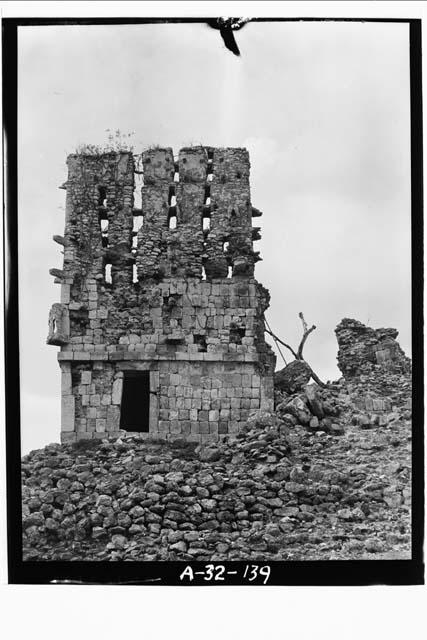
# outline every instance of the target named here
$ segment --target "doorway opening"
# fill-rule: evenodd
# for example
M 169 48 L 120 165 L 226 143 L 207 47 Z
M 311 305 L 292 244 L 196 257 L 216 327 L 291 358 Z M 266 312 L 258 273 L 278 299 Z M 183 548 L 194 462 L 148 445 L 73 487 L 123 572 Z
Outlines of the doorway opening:
M 135 432 L 149 432 L 150 387 L 149 371 L 133 371 L 129 372 L 124 372 L 123 387 L 121 405 L 120 428 L 126 431 Z

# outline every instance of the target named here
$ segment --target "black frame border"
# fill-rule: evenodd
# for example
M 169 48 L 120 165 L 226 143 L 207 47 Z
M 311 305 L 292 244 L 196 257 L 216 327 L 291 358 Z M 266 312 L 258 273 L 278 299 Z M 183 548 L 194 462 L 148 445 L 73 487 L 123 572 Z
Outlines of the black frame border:
M 271 565 L 271 575 L 267 585 L 341 586 L 378 584 L 397 585 L 424 585 L 424 391 L 423 346 L 423 170 L 421 20 L 398 18 L 254 18 L 252 22 L 360 22 L 405 23 L 409 25 L 410 69 L 411 156 L 411 228 L 413 381 L 413 433 L 412 456 L 413 471 L 412 540 L 412 560 L 329 561 L 233 562 L 211 563 L 239 573 L 223 582 L 207 582 L 203 576 L 195 576 L 192 582 L 178 578 L 187 565 L 194 571 L 202 571 L 207 562 L 79 562 L 22 562 L 21 488 L 20 463 L 21 456 L 20 429 L 18 263 L 17 147 L 18 27 L 60 25 L 121 25 L 167 23 L 205 23 L 207 18 L 3 18 L 2 23 L 3 86 L 4 264 L 5 384 L 7 513 L 8 579 L 10 584 L 77 584 L 193 585 L 261 585 L 260 579 L 250 582 L 242 578 L 246 564 Z

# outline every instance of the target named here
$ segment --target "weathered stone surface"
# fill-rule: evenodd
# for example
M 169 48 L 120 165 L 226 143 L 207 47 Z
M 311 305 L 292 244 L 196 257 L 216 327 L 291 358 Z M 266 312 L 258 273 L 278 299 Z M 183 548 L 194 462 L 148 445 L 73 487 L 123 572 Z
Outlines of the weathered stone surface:
M 335 330 L 339 347 L 338 356 L 338 366 L 345 377 L 350 378 L 367 372 L 376 366 L 395 372 L 409 372 L 411 368 L 411 363 L 396 340 L 398 333 L 397 329 L 387 328 L 373 329 L 356 320 L 345 318 L 340 323 Z
M 263 314 L 269 303 L 269 293 L 253 278 L 254 264 L 259 258 L 253 248 L 252 209 L 250 199 L 248 151 L 237 148 L 199 147 L 181 149 L 177 163 L 170 148 L 153 148 L 143 152 L 137 174 L 132 152 L 69 155 L 68 164 L 66 229 L 60 241 L 64 248 L 63 270 L 51 270 L 61 281 L 61 304 L 53 306 L 49 322 L 48 344 L 61 345 L 60 362 L 68 365 L 65 395 L 74 397 L 74 416 L 64 412 L 62 441 L 89 439 L 136 428 L 121 421 L 124 373 L 149 370 L 149 432 L 161 438 L 181 438 L 208 444 L 240 429 L 253 409 L 273 410 L 274 401 L 273 377 L 275 356 L 265 339 Z M 145 179 L 136 185 L 142 168 Z
M 308 383 L 311 377 L 311 370 L 308 364 L 301 360 L 295 360 L 279 371 L 275 372 L 274 377 L 274 385 L 276 389 L 288 393 L 293 393 L 302 390 Z
M 305 390 L 308 402 L 308 405 L 313 415 L 320 419 L 324 417 L 325 413 L 324 408 L 319 396 L 316 392 L 316 387 L 312 386 L 307 386 Z
M 169 560 L 258 559 L 260 552 L 264 560 L 388 558 L 410 558 L 411 453 L 410 414 L 407 401 L 411 394 L 410 376 L 377 369 L 364 379 L 342 380 L 324 389 L 312 387 L 327 413 L 321 420 L 311 412 L 306 391 L 285 397 L 274 412 L 254 411 L 243 430 L 213 446 L 200 447 L 183 439 L 171 443 L 134 436 L 51 446 L 32 452 L 22 460 L 24 558 L 35 560 Z M 379 397 L 385 389 L 393 409 L 384 425 L 364 430 L 357 402 L 361 392 Z M 304 427 L 296 416 L 308 414 L 311 423 Z M 283 416 L 291 416 L 294 421 L 283 421 Z

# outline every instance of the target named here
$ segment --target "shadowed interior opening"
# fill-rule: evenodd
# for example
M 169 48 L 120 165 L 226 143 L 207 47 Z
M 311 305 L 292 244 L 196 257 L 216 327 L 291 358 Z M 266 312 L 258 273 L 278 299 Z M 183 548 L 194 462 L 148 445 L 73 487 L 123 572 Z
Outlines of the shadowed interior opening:
M 133 371 L 131 372 L 124 372 L 120 419 L 120 428 L 127 431 L 138 432 L 149 432 L 149 426 L 150 390 L 149 371 Z

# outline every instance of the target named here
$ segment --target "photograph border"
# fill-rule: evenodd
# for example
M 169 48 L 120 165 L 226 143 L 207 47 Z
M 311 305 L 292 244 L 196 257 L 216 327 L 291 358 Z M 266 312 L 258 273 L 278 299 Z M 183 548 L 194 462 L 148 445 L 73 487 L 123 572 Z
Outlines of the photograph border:
M 254 562 L 235 561 L 213 562 L 214 566 L 223 565 L 226 571 L 238 571 L 224 581 L 210 582 L 201 574 L 190 581 L 179 578 L 187 565 L 194 571 L 202 571 L 207 563 L 182 561 L 130 562 L 126 561 L 92 562 L 68 561 L 64 562 L 22 561 L 22 542 L 20 410 L 18 270 L 18 132 L 17 128 L 18 52 L 18 28 L 24 26 L 77 25 L 120 25 L 166 23 L 204 23 L 204 18 L 6 18 L 2 22 L 3 85 L 4 265 L 5 377 L 6 451 L 8 578 L 10 584 L 74 583 L 83 584 L 216 585 L 263 585 L 263 579 L 250 582 L 244 578 L 245 567 Z M 412 560 L 304 561 L 265 562 L 272 568 L 268 585 L 363 585 L 374 584 L 407 585 L 424 584 L 423 544 L 424 540 L 424 396 L 423 343 L 423 196 L 421 30 L 421 19 L 385 18 L 253 18 L 252 22 L 282 22 L 309 21 L 407 23 L 409 27 L 410 62 L 411 222 L 413 405 L 412 414 L 412 488 L 413 492 L 412 515 Z

